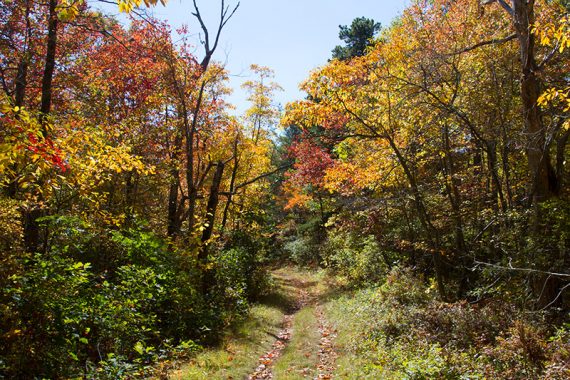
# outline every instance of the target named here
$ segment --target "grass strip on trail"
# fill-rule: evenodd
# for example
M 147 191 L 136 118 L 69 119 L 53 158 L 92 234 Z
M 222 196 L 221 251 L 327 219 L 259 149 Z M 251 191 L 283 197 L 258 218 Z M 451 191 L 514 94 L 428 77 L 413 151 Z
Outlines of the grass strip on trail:
M 302 379 L 311 379 L 315 378 L 317 373 L 318 351 L 318 344 L 320 337 L 317 320 L 315 316 L 315 309 L 311 306 L 307 306 L 295 314 L 293 324 L 293 336 L 290 343 L 285 349 L 280 359 L 275 363 L 274 370 L 275 379 L 283 380 Z
M 268 354 L 274 352 L 276 344 L 282 345 L 283 357 L 279 358 L 281 352 L 266 364 L 271 367 L 266 371 L 267 377 L 256 378 L 273 378 L 273 369 L 279 372 L 279 379 L 305 378 L 304 376 L 292 377 L 296 372 L 285 375 L 280 375 L 290 367 L 287 363 L 296 363 L 295 368 L 304 369 L 305 365 L 311 369 L 307 372 L 311 378 L 316 375 L 318 347 L 320 336 L 313 307 L 303 308 L 310 302 L 314 290 L 319 284 L 315 274 L 287 267 L 272 272 L 276 285 L 274 291 L 251 308 L 249 317 L 240 325 L 228 334 L 221 346 L 204 351 L 170 375 L 171 379 L 191 380 L 196 379 L 244 379 L 255 373 L 261 362 Z M 288 317 L 292 326 L 293 336 L 292 345 L 303 350 L 288 349 L 288 340 L 281 336 Z M 305 347 L 310 342 L 310 351 Z M 303 355 L 310 352 L 308 356 Z M 302 360 L 297 356 L 301 355 Z
M 222 347 L 215 349 L 210 349 L 201 353 L 170 376 L 171 379 L 191 380 L 212 379 L 244 379 L 257 364 L 258 357 L 270 349 L 274 341 L 272 334 L 277 334 L 281 328 L 284 312 L 279 307 L 259 304 L 252 307 L 248 318 L 232 335 L 227 337 Z

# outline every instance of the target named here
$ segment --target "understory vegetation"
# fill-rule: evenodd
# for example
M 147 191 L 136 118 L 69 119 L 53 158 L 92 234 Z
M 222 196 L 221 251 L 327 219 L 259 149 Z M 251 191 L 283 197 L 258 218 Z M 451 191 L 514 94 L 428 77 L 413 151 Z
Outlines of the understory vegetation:
M 464 301 L 445 303 L 438 300 L 435 289 L 419 275 L 410 269 L 396 268 L 390 271 L 382 285 L 356 290 L 335 299 L 326 304 L 329 317 L 338 330 L 337 347 L 339 351 L 338 378 L 387 379 L 479 379 L 490 378 L 513 379 L 563 379 L 568 377 L 570 353 L 569 329 L 550 322 L 547 313 L 522 311 L 512 304 L 496 299 L 474 304 Z
M 280 89 L 270 68 L 251 64 L 249 79 L 242 84 L 249 107 L 240 117 L 228 102 L 230 73 L 215 58 L 221 35 L 239 12 L 239 2 L 221 0 L 216 22 L 203 19 L 197 0 L 191 3 L 190 25 L 175 29 L 144 12 L 145 7 L 168 6 L 164 0 L 120 0 L 115 4 L 129 21 L 124 23 L 96 9 L 96 0 L 22 0 L 0 2 L 0 378 L 12 379 L 234 378 L 250 376 L 275 341 L 284 342 L 279 361 L 264 366 L 280 378 L 324 377 L 385 379 L 570 379 L 570 168 L 570 2 L 563 0 L 413 0 L 389 26 L 361 16 L 339 30 L 342 44 L 300 85 L 305 97 L 281 107 L 273 101 Z M 295 331 L 289 340 L 275 336 L 287 320 Z

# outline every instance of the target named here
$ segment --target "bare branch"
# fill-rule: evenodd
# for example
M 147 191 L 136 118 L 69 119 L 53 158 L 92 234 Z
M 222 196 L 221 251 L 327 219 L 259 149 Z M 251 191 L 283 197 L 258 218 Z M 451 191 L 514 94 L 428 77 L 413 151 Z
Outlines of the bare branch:
M 555 304 L 561 296 L 566 289 L 570 287 L 570 283 L 567 284 L 561 288 L 556 297 L 548 304 L 543 307 L 540 311 L 543 311 L 547 309 L 551 306 Z
M 474 45 L 460 50 L 449 54 L 446 54 L 450 56 L 462 54 L 476 49 L 483 46 L 494 44 L 500 44 L 505 43 L 514 39 L 517 37 L 515 33 L 504 38 L 498 39 L 494 39 L 480 42 Z
M 205 51 L 205 55 L 201 63 L 201 65 L 204 71 L 206 70 L 213 54 L 217 48 L 222 31 L 226 24 L 233 16 L 239 7 L 241 2 L 238 2 L 231 12 L 229 12 L 230 8 L 225 4 L 225 0 L 221 0 L 220 17 L 219 23 L 212 46 L 211 44 L 209 32 L 198 7 L 196 0 L 193 0 L 194 12 L 191 14 L 196 17 L 200 24 L 202 30 L 204 34 L 204 38 L 202 42 L 204 45 Z
M 203 41 L 207 53 L 210 49 L 209 48 L 209 35 L 208 30 L 204 22 L 197 4 L 196 0 L 193 0 L 193 4 L 195 11 L 196 12 L 192 12 L 192 15 L 196 17 L 199 22 L 202 29 L 204 33 L 205 37 Z
M 292 167 L 292 164 L 287 164 L 282 166 L 281 166 L 270 172 L 265 173 L 258 176 L 254 178 L 236 186 L 234 190 L 238 190 L 257 181 L 272 175 L 280 171 L 288 169 Z
M 538 66 L 538 70 L 542 70 L 546 64 L 555 57 L 560 48 L 560 44 L 558 41 L 556 44 L 550 52 L 549 52 Z
M 508 13 L 512 16 L 514 16 L 514 11 L 513 9 L 506 1 L 502 0 L 484 0 L 483 3 L 485 5 L 490 4 L 496 2 Z
M 540 270 L 531 268 L 525 268 L 513 267 L 510 263 L 506 266 L 490 263 L 475 260 L 473 261 L 477 266 L 481 265 L 490 267 L 503 270 L 523 272 L 530 273 L 535 273 L 544 274 L 556 277 L 565 277 L 570 278 L 570 273 L 560 273 L 545 271 Z

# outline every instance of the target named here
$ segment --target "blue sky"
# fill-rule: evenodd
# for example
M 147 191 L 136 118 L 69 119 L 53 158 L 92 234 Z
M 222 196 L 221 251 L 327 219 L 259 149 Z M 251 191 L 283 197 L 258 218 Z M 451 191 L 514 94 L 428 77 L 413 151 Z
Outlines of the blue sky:
M 408 0 L 241 0 L 239 9 L 224 29 L 215 59 L 226 63 L 231 75 L 231 87 L 235 90 L 229 101 L 236 106 L 238 114 L 247 108 L 246 95 L 240 88 L 241 83 L 248 79 L 248 67 L 253 63 L 270 67 L 275 71 L 275 81 L 283 87 L 284 91 L 278 95 L 276 101 L 284 106 L 288 102 L 305 96 L 298 90 L 298 84 L 306 78 L 311 70 L 327 62 L 335 45 L 341 44 L 338 38 L 339 25 L 349 25 L 354 18 L 364 16 L 386 25 L 390 24 L 391 20 L 402 12 Z M 192 0 L 169 0 L 166 7 L 158 6 L 153 11 L 158 18 L 167 20 L 173 28 L 187 23 L 191 33 L 198 33 L 199 26 L 192 14 Z M 214 29 L 217 22 L 221 0 L 197 0 L 198 5 L 210 29 Z M 237 0 L 225 0 L 231 6 L 237 5 Z M 202 57 L 202 50 L 197 50 L 197 56 Z

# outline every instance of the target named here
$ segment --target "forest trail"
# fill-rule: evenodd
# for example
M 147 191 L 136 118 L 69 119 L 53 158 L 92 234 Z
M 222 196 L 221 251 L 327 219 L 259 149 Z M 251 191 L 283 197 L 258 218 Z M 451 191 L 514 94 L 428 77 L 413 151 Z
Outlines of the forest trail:
M 243 379 L 254 380 L 275 379 L 279 380 L 300 379 L 333 379 L 337 353 L 334 345 L 335 331 L 328 322 L 321 303 L 326 297 L 328 287 L 321 274 L 286 267 L 272 271 L 272 277 L 275 284 L 273 292 L 265 297 L 260 304 L 253 307 L 250 316 L 238 330 L 231 333 L 220 348 L 205 351 L 172 375 L 171 379 Z

